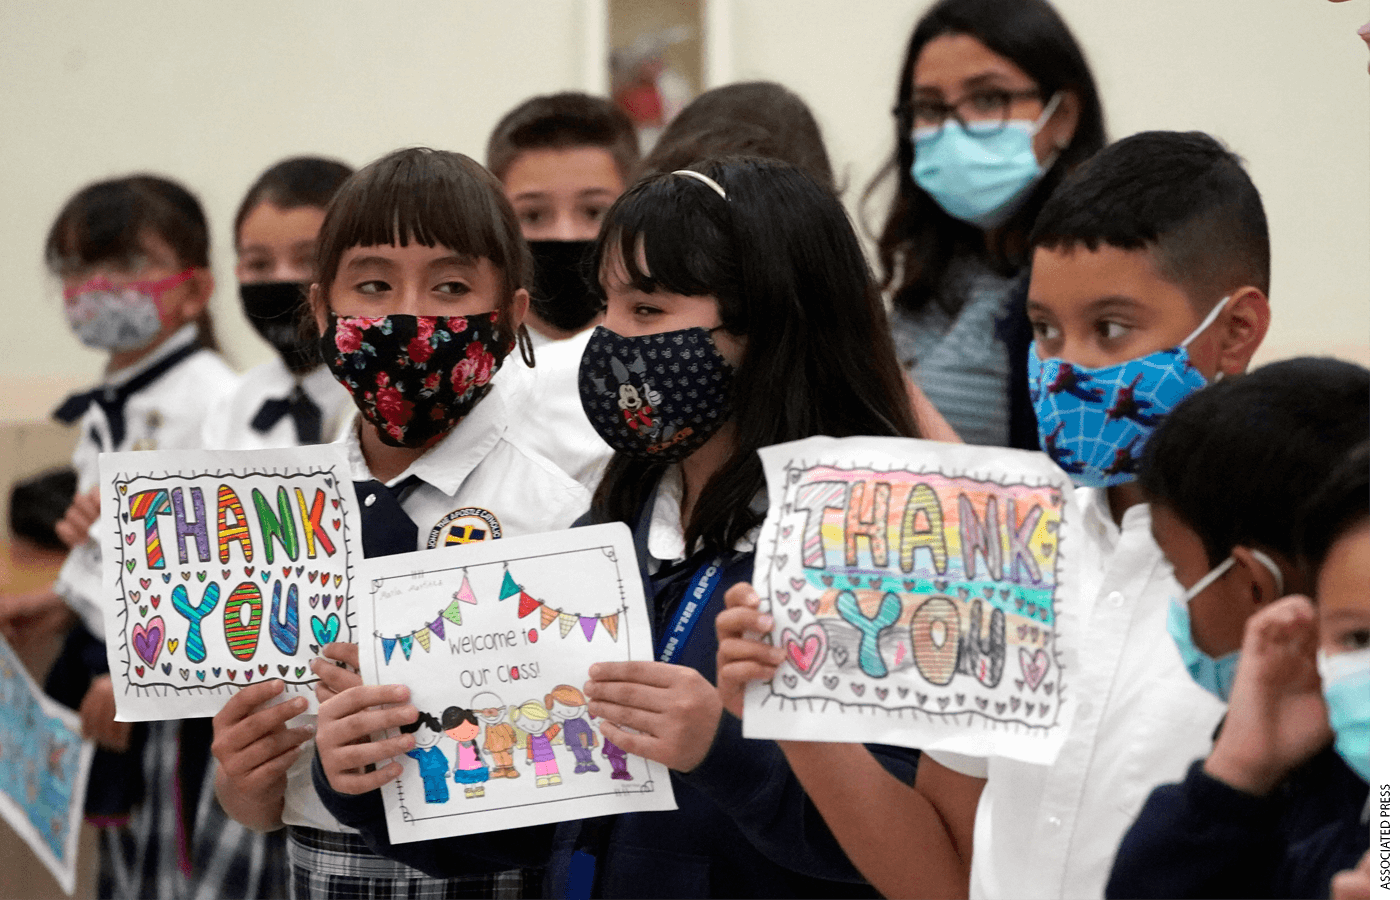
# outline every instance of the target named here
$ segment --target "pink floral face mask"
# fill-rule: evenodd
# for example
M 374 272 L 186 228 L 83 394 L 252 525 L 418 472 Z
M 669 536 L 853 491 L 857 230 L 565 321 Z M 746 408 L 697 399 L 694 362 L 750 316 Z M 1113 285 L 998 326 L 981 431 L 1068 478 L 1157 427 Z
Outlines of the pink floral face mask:
M 382 439 L 392 446 L 421 447 L 448 430 L 469 413 L 489 389 L 490 381 L 515 344 L 512 332 L 498 324 L 498 311 L 468 316 L 420 316 L 401 314 L 377 317 L 333 317 L 332 326 L 321 335 L 320 351 L 331 372 L 349 391 L 364 417 L 375 426 Z

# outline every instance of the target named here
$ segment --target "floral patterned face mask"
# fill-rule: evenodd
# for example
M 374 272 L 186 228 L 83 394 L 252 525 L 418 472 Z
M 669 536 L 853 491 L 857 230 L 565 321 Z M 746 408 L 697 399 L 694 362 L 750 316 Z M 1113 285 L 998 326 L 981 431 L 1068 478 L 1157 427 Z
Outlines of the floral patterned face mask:
M 514 334 L 498 323 L 498 311 L 468 316 L 421 316 L 402 314 L 374 317 L 334 317 L 332 326 L 321 335 L 320 351 L 331 372 L 350 392 L 362 415 L 375 426 L 382 440 L 393 446 L 418 448 L 448 431 L 486 395 L 491 379 L 514 346 Z

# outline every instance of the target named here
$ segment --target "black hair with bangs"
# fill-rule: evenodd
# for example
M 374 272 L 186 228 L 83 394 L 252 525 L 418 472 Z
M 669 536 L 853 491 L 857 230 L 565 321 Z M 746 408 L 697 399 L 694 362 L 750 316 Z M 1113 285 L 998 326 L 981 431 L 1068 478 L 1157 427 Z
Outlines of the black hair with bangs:
M 235 245 L 239 242 L 241 227 L 256 206 L 266 202 L 281 210 L 289 210 L 301 207 L 314 207 L 324 211 L 341 184 L 352 175 L 354 170 L 339 161 L 317 157 L 293 157 L 277 163 L 265 170 L 247 191 L 235 215 L 233 233 Z
M 314 280 L 327 292 L 334 280 L 344 251 L 354 247 L 384 245 L 407 246 L 415 243 L 430 247 L 443 246 L 469 259 L 486 259 L 497 267 L 502 277 L 502 305 L 519 289 L 530 289 L 532 259 L 515 215 L 497 179 L 476 162 L 460 153 L 417 147 L 394 151 L 353 174 L 341 187 L 330 202 L 319 236 Z
M 642 292 L 665 290 L 685 295 L 713 295 L 719 301 L 721 328 L 748 339 L 734 378 L 731 417 L 736 426 L 734 451 L 701 491 L 685 531 L 687 549 L 733 547 L 763 516 L 749 505 L 764 484 L 758 448 L 817 435 L 918 435 L 880 294 L 848 217 L 834 193 L 795 166 L 769 159 L 730 157 L 694 166 L 726 189 L 727 199 L 699 180 L 671 173 L 644 179 L 617 199 L 601 226 L 594 278 L 600 297 L 607 278 L 621 274 Z M 594 497 L 591 517 L 595 522 L 634 521 L 667 465 L 618 455 L 610 462 Z M 638 253 L 644 254 L 648 273 L 641 270 Z

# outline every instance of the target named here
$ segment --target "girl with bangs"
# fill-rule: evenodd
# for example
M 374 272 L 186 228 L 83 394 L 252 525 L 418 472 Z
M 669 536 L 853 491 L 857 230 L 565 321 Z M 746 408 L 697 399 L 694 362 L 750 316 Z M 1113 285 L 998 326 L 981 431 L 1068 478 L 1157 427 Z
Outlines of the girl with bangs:
M 455 153 L 417 148 L 394 152 L 353 175 L 332 198 L 320 235 L 308 304 L 320 332 L 319 353 L 360 411 L 339 437 L 347 446 L 360 507 L 363 552 L 370 557 L 568 527 L 586 508 L 587 492 L 555 465 L 520 445 L 510 433 L 515 409 L 506 392 L 493 389 L 492 379 L 521 335 L 529 298 L 530 256 L 513 212 L 496 179 L 469 158 Z M 262 708 L 283 691 L 280 681 L 244 687 L 215 718 L 213 751 L 219 763 L 215 785 L 227 813 L 254 830 L 269 831 L 287 825 L 292 897 L 512 897 L 538 895 L 538 884 L 509 862 L 480 861 L 443 881 L 376 857 L 353 830 L 340 824 L 319 801 L 311 785 L 312 721 L 301 698 Z M 358 683 L 356 645 L 334 642 L 312 664 L 323 703 L 339 688 Z
M 389 759 L 404 746 L 398 738 L 370 743 L 373 730 L 412 721 L 416 713 L 402 687 L 355 687 L 322 706 L 317 788 L 340 821 L 355 824 L 378 851 L 438 875 L 464 870 L 489 854 L 522 854 L 553 845 L 545 891 L 548 896 L 769 897 L 876 896 L 843 853 L 773 741 L 742 740 L 739 721 L 724 711 L 715 687 L 716 619 L 726 587 L 752 577 L 756 534 L 768 505 L 757 449 L 818 434 L 916 436 L 917 428 L 894 354 L 880 297 L 846 214 L 830 189 L 785 163 L 737 157 L 646 179 L 621 196 L 603 223 L 596 282 L 607 301 L 602 325 L 591 336 L 578 373 L 584 408 L 596 430 L 616 450 L 583 523 L 623 521 L 633 529 L 659 661 L 595 664 L 584 690 L 603 737 L 616 748 L 669 766 L 678 809 L 596 818 L 541 828 L 390 846 L 376 789 L 401 772 Z M 894 774 L 912 781 L 917 753 L 893 748 L 870 748 Z M 366 776 L 348 770 L 368 761 L 380 767 Z

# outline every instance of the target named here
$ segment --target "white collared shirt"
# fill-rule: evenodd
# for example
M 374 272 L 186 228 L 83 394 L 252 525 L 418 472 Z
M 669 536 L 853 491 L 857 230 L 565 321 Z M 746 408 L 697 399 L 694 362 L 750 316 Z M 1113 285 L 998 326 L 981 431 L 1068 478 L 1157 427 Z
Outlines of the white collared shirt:
M 596 486 L 613 450 L 598 434 L 586 417 L 579 392 L 578 375 L 581 358 L 593 329 L 588 329 L 563 340 L 551 340 L 531 331 L 536 363 L 533 369 L 525 366 L 515 353 L 510 355 L 493 381 L 512 395 L 512 405 L 529 410 L 530 415 L 513 423 L 516 441 L 553 462 L 573 478 L 591 489 Z
M 192 449 L 200 447 L 200 431 L 207 404 L 222 401 L 235 386 L 236 375 L 219 355 L 205 348 L 188 357 L 128 399 L 123 410 L 127 430 L 120 445 L 114 445 L 105 413 L 94 402 L 78 421 L 79 436 L 72 459 L 80 495 L 98 484 L 98 455 L 106 451 Z M 103 525 L 99 518 L 90 529 L 89 539 L 71 550 L 53 587 L 95 636 L 105 634 L 98 600 L 103 596 L 100 543 Z M 125 384 L 174 352 L 197 340 L 197 325 L 190 323 L 175 331 L 164 343 L 133 365 L 107 373 L 100 384 L 112 386 Z
M 1081 560 L 1081 596 L 1067 599 L 1062 616 L 1065 654 L 1077 654 L 1079 705 L 1066 740 L 1054 763 L 1048 767 L 998 758 L 985 760 L 987 781 L 975 816 L 971 892 L 972 898 L 1102 898 L 1116 850 L 1153 787 L 1182 779 L 1190 763 L 1209 752 L 1211 736 L 1224 712 L 1224 704 L 1192 681 L 1166 628 L 1167 603 L 1181 589 L 1151 535 L 1147 503 L 1126 510 L 1121 529 L 1112 520 L 1103 491 L 1080 487 L 1073 496 L 1085 520 L 1086 551 Z
M 515 441 L 513 420 L 523 409 L 508 402 L 509 393 L 493 388 L 445 438 L 387 484 L 392 487 L 411 475 L 425 482 L 408 493 L 401 505 L 418 526 L 418 548 L 423 549 L 569 528 L 588 508 L 590 493 L 551 462 Z M 307 742 L 289 772 L 283 815 L 284 823 L 342 832 L 351 830 L 339 824 L 320 802 L 311 782 L 311 742 Z M 353 480 L 371 479 L 358 440 L 358 416 L 348 423 L 339 440 L 346 444 Z M 315 719 L 304 715 L 292 721 L 292 727 Z
M 647 539 L 648 567 L 651 574 L 655 574 L 662 564 L 678 562 L 686 557 L 686 541 L 681 519 L 681 509 L 684 488 L 681 470 L 679 464 L 668 467 L 659 480 Z M 761 526 L 757 525 L 742 537 L 732 549 L 740 553 L 754 551 Z M 761 514 L 766 512 L 768 502 L 766 486 L 759 491 L 750 507 Z
M 253 368 L 238 378 L 234 390 L 219 402 L 210 404 L 202 429 L 201 442 L 206 449 L 227 450 L 274 449 L 299 446 L 299 442 L 294 419 L 289 415 L 285 416 L 264 433 L 253 429 L 252 422 L 267 400 L 287 399 L 299 382 L 303 390 L 322 413 L 321 443 L 341 432 L 347 421 L 357 415 L 351 395 L 323 365 L 302 376 L 295 375 L 279 357 Z

